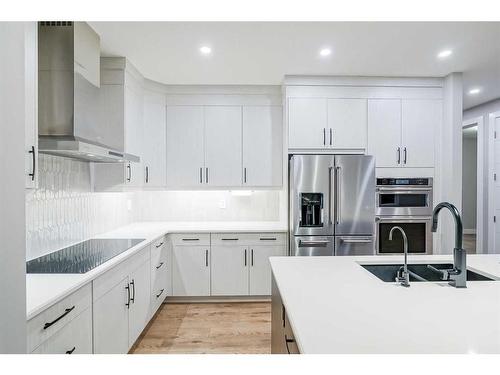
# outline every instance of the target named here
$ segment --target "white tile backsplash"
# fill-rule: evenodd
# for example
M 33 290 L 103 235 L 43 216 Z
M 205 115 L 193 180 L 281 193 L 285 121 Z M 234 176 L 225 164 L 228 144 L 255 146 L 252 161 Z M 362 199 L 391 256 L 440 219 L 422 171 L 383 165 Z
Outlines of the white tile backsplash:
M 130 223 L 136 220 L 133 209 L 128 211 L 127 200 L 134 202 L 136 193 L 95 193 L 91 192 L 90 163 L 58 157 L 39 154 L 39 189 L 26 192 L 27 244 L 27 256 L 28 260 L 99 234 Z

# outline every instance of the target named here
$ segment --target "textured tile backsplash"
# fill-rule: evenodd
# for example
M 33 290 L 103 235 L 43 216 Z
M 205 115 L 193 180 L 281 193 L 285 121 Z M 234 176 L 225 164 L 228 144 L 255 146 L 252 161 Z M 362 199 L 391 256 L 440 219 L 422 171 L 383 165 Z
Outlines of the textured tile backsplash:
M 27 245 L 27 260 L 31 259 L 66 246 L 86 239 L 92 236 L 135 221 L 134 211 L 127 210 L 127 200 L 131 200 L 133 208 L 137 193 L 91 193 L 91 184 L 89 163 L 63 158 L 39 154 L 39 188 L 35 191 L 26 191 Z

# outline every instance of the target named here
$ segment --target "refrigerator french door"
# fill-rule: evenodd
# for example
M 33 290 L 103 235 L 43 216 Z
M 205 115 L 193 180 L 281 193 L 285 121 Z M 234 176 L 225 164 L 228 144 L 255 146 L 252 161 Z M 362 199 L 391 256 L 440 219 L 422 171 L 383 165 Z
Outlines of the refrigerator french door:
M 289 171 L 290 217 L 290 245 L 291 255 L 357 255 L 374 254 L 373 234 L 374 230 L 375 204 L 375 165 L 373 156 L 355 155 L 293 155 L 290 159 Z

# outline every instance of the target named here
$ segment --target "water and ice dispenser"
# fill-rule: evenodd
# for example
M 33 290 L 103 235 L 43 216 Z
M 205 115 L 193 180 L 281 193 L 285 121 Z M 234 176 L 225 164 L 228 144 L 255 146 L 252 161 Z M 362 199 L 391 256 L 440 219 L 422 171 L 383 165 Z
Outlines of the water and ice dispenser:
M 300 193 L 301 214 L 300 223 L 300 227 L 323 227 L 323 219 L 322 215 L 323 205 L 323 193 Z

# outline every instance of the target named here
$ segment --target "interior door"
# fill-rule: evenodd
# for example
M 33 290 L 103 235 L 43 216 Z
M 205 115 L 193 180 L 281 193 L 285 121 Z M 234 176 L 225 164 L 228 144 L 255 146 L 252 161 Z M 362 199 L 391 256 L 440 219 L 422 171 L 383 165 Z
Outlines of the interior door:
M 434 167 L 435 163 L 435 133 L 441 126 L 443 114 L 442 111 L 442 100 L 402 100 L 402 165 L 408 167 Z
M 402 155 L 401 144 L 401 100 L 397 99 L 370 99 L 368 102 L 368 154 L 376 156 L 376 167 L 397 167 L 401 166 Z
M 248 295 L 248 289 L 249 277 L 248 272 L 250 254 L 247 246 L 236 245 L 214 246 L 211 247 L 211 295 Z
M 282 141 L 283 137 L 282 114 L 282 107 L 278 106 L 243 106 L 243 184 L 250 186 L 282 186 Z
M 328 99 L 328 132 L 327 136 L 329 145 L 337 149 L 365 149 L 367 144 L 367 99 Z
M 489 238 L 492 243 L 488 246 L 491 250 L 488 252 L 493 253 L 500 253 L 500 112 L 498 115 L 490 117 L 491 124 L 494 128 L 491 135 L 493 138 L 493 168 L 491 179 L 492 179 L 493 191 L 489 194 L 489 198 L 493 201 L 489 204 L 493 209 L 488 210 L 490 214 L 489 217 L 489 221 L 490 225 L 488 227 L 490 234 Z M 492 176 L 496 175 L 496 179 Z
M 250 247 L 250 254 L 249 295 L 271 295 L 271 278 L 272 278 L 270 262 L 269 261 L 269 257 L 274 256 L 285 256 L 285 250 L 283 246 L 272 245 L 270 246 L 256 246 Z
M 374 230 L 375 208 L 375 160 L 374 156 L 352 155 L 335 156 L 335 182 L 334 186 L 335 192 L 335 235 L 366 235 L 373 234 Z
M 166 153 L 167 163 L 167 186 L 172 187 L 198 187 L 204 183 L 204 111 L 202 106 L 167 106 L 167 149 Z
M 127 288 L 129 285 L 127 276 L 98 300 L 93 302 L 93 329 L 94 353 L 99 354 L 120 354 L 127 353 L 129 348 L 129 310 L 127 306 L 128 299 Z
M 130 274 L 129 278 L 131 290 L 131 302 L 129 320 L 129 346 L 132 346 L 148 323 L 150 316 L 150 299 L 151 295 L 150 282 L 150 261 L 148 260 L 133 272 Z
M 294 149 L 324 149 L 330 147 L 327 144 L 327 99 L 323 98 L 288 98 L 288 104 L 289 148 Z
M 173 251 L 174 255 L 173 274 L 173 296 L 210 296 L 210 253 L 209 246 L 174 246 Z
M 222 187 L 241 186 L 242 182 L 242 108 L 239 106 L 205 106 L 205 181 L 208 185 Z

